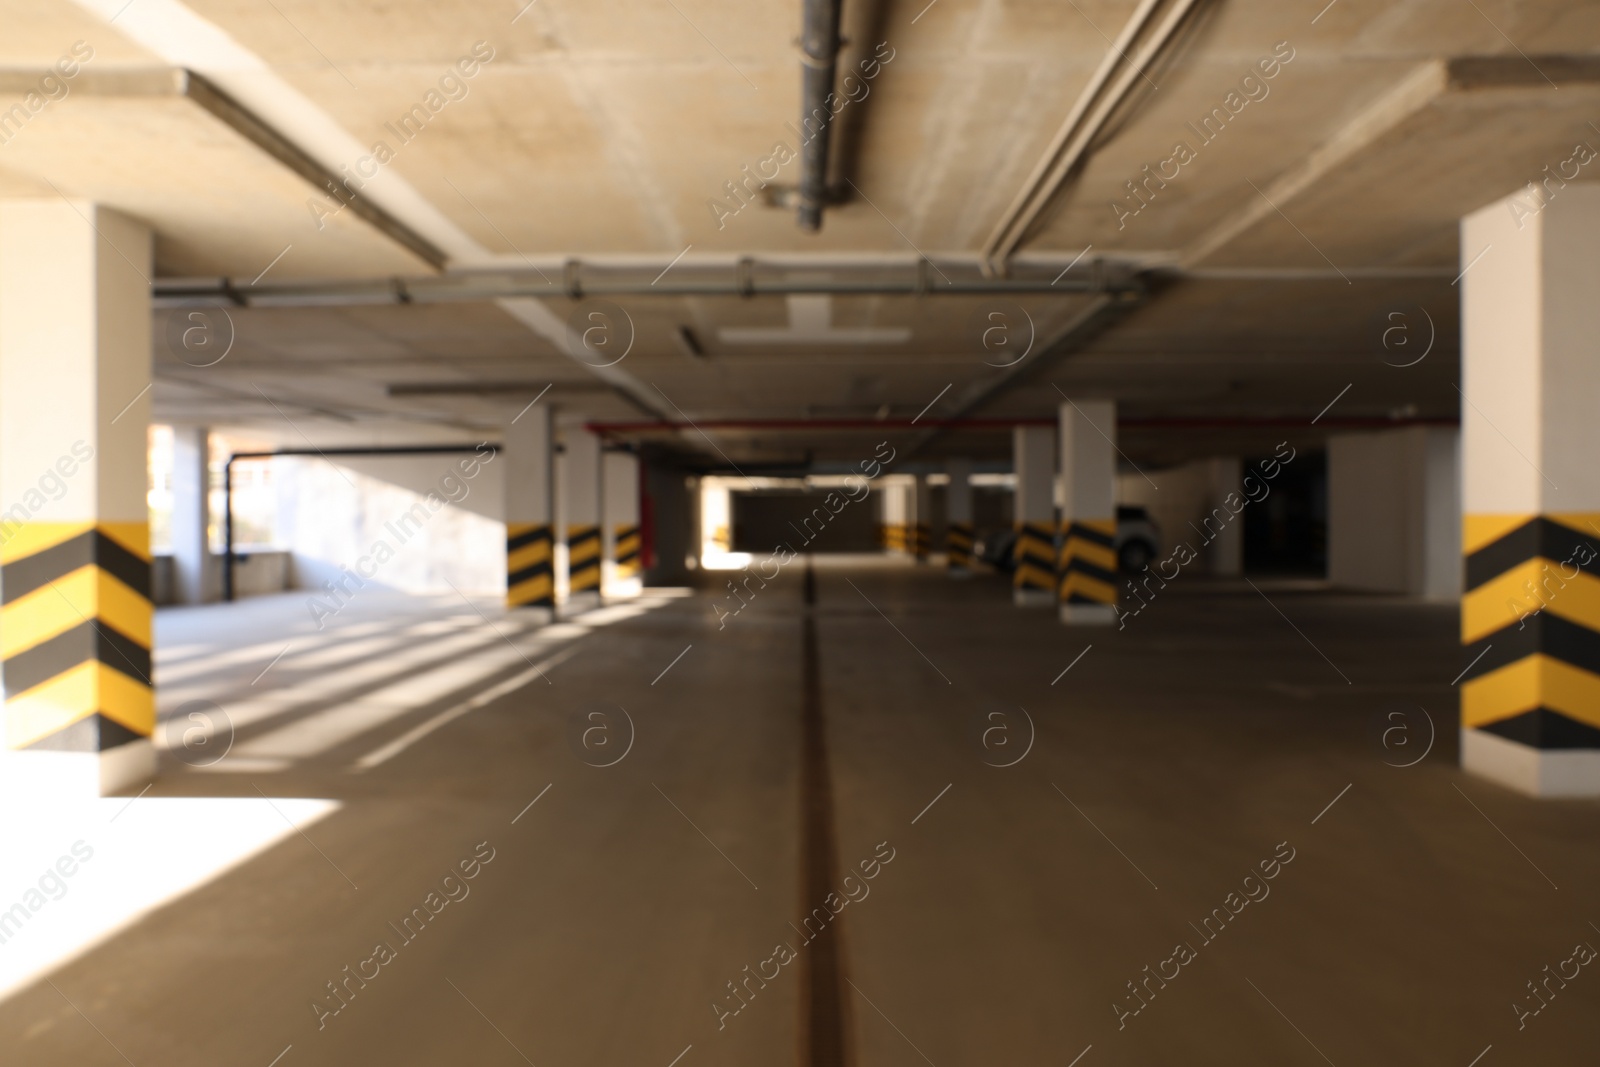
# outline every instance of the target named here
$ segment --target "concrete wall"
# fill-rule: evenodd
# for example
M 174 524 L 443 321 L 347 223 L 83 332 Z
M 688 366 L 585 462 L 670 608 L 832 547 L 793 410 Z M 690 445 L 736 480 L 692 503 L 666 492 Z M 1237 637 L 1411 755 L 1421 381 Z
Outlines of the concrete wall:
M 234 577 L 236 598 L 280 593 L 289 589 L 292 556 L 291 552 L 276 550 L 252 550 L 248 555 L 236 556 Z M 160 607 L 189 602 L 180 598 L 175 556 L 169 553 L 159 553 L 152 557 L 152 601 Z M 222 583 L 223 559 L 217 555 L 208 555 L 205 562 L 207 589 L 220 590 Z
M 1146 471 L 1155 485 L 1136 472 L 1119 473 L 1117 477 L 1117 504 L 1145 507 L 1160 529 L 1161 539 L 1158 549 L 1163 556 L 1179 543 L 1188 542 L 1199 548 L 1199 536 L 1189 524 L 1198 522 L 1206 512 L 1210 491 L 1209 468 L 1204 460 L 1158 471 Z
M 289 578 L 291 588 L 319 589 L 349 568 L 375 587 L 417 593 L 450 593 L 452 584 L 463 593 L 497 593 L 505 589 L 503 461 L 474 462 L 472 453 L 340 459 L 338 465 L 316 458 L 285 457 L 273 461 L 284 465 L 278 508 L 278 537 L 293 555 Z
M 1209 573 L 1239 574 L 1244 520 L 1242 513 L 1220 528 L 1215 520 L 1206 536 L 1203 522 L 1229 490 L 1237 492 L 1237 461 L 1205 459 L 1157 471 L 1118 473 L 1115 497 L 1119 505 L 1144 506 L 1159 528 L 1161 539 L 1157 552 L 1162 558 L 1180 543 L 1187 543 L 1201 554 L 1201 562 Z
M 871 553 L 877 550 L 877 512 L 868 497 L 851 502 L 843 490 L 832 490 L 835 512 L 825 504 L 831 491 L 816 491 L 737 493 L 733 496 L 733 526 L 734 550 L 766 556 L 774 552 L 778 545 L 786 543 L 798 551 Z
M 1368 591 L 1401 593 L 1432 599 L 1453 599 L 1461 594 L 1459 457 L 1459 431 L 1452 428 L 1414 427 L 1406 429 L 1331 436 L 1328 447 L 1329 545 L 1329 580 L 1337 586 Z

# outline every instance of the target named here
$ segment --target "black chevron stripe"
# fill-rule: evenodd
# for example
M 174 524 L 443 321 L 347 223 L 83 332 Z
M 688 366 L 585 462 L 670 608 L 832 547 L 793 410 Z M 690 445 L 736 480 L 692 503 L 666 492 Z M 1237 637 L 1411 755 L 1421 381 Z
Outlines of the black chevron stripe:
M 540 541 L 551 542 L 552 534 L 549 526 L 540 526 L 514 536 L 507 536 L 507 551 L 511 552 L 528 546 Z
M 89 620 L 6 660 L 0 670 L 6 692 L 14 696 L 51 679 L 87 661 L 97 661 L 147 686 L 151 684 L 151 652 L 101 620 Z
M 1069 527 L 1066 535 L 1067 539 L 1080 538 L 1107 548 L 1114 548 L 1115 536 L 1074 521 Z
M 88 530 L 66 541 L 4 565 L 0 570 L 0 603 L 11 603 L 86 565 L 94 564 L 145 598 L 150 599 L 150 564 L 98 530 Z
M 1585 749 L 1600 749 L 1600 730 L 1554 711 L 1542 707 L 1479 727 L 1486 732 L 1542 750 Z
M 508 583 L 514 585 L 540 575 L 547 575 L 552 574 L 552 567 L 550 561 L 542 561 L 517 570 L 508 574 Z
M 1115 573 L 1100 566 L 1080 558 L 1074 558 L 1068 562 L 1061 572 L 1063 576 L 1075 573 L 1082 573 L 1115 587 L 1116 583 L 1116 577 Z
M 1467 556 L 1465 562 L 1465 590 L 1471 591 L 1531 559 L 1541 558 L 1558 563 L 1571 560 L 1571 566 L 1593 573 L 1600 570 L 1600 536 L 1576 530 L 1540 516 L 1528 522 Z M 1589 561 L 1586 568 L 1581 565 L 1584 560 Z
M 1583 670 L 1600 674 L 1600 633 L 1556 615 L 1547 610 L 1510 624 L 1464 647 L 1463 654 L 1470 667 L 1462 682 L 1477 678 L 1534 654 L 1542 653 Z

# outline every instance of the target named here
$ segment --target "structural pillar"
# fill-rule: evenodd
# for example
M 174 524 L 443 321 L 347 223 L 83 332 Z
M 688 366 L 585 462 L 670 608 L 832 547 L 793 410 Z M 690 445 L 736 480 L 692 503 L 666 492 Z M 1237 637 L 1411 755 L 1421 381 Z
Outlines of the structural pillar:
M 899 480 L 888 480 L 881 491 L 881 507 L 880 540 L 882 546 L 888 553 L 900 553 L 909 551 L 907 496 Z
M 905 488 L 908 496 L 910 519 L 908 525 L 909 551 L 918 562 L 926 562 L 931 548 L 931 486 L 926 475 L 915 475 L 912 483 Z
M 209 521 L 210 472 L 209 467 L 209 432 L 206 427 L 173 426 L 173 452 L 171 541 L 175 583 L 176 603 L 194 605 L 212 600 L 209 577 L 210 566 Z
M 1014 522 L 1016 534 L 1014 547 L 1013 598 L 1017 606 L 1046 606 L 1055 601 L 1054 560 L 1054 499 L 1055 445 L 1053 428 L 1037 426 L 1016 426 L 1013 431 L 1015 486 Z
M 630 452 L 604 452 L 602 469 L 604 505 L 605 592 L 610 596 L 637 595 L 641 586 L 640 471 L 638 457 Z
M 1066 623 L 1108 624 L 1115 621 L 1117 559 L 1115 540 L 1116 415 L 1113 401 L 1088 400 L 1062 404 L 1058 412 L 1062 495 L 1061 540 L 1056 572 L 1060 620 Z
M 945 542 L 948 573 L 953 577 L 966 577 L 972 573 L 974 536 L 971 481 L 972 463 L 965 459 L 953 459 L 947 463 L 948 482 L 946 489 L 946 531 Z
M 1600 576 L 1600 423 L 1593 408 L 1600 377 L 1595 351 L 1600 325 L 1600 184 L 1572 183 L 1534 209 L 1520 196 L 1491 204 L 1462 222 L 1462 435 L 1465 580 L 1461 608 L 1465 671 L 1460 681 L 1463 767 L 1525 793 L 1540 796 L 1600 795 Z
M 601 451 L 599 437 L 581 426 L 572 426 L 563 431 L 565 468 L 563 489 L 569 598 L 598 599 L 601 580 Z
M 152 624 L 147 479 L 151 370 L 151 233 L 145 225 L 95 204 L 54 200 L 0 202 L 0 509 L 0 681 L 5 689 L 3 786 L 35 801 L 44 796 L 93 797 L 123 790 L 153 776 L 155 709 L 151 679 Z
M 507 593 L 507 607 L 540 610 L 553 615 L 555 600 L 553 521 L 553 453 L 549 407 L 535 404 L 519 414 L 505 430 L 505 497 Z

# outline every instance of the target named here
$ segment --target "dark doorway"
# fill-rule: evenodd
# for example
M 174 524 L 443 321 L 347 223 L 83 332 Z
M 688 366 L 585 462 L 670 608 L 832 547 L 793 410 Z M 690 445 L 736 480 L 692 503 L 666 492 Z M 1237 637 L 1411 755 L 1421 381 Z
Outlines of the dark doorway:
M 1307 577 L 1325 577 L 1327 566 L 1327 496 L 1326 453 L 1303 452 L 1281 468 L 1270 484 L 1270 496 L 1245 508 L 1243 563 L 1247 573 Z M 1246 460 L 1246 470 L 1261 470 L 1257 457 Z

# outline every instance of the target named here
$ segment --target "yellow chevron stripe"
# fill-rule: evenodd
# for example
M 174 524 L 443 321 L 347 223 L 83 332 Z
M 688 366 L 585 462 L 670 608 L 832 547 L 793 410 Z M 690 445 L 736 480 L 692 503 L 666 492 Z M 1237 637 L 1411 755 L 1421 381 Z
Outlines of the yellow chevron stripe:
M 569 565 L 575 565 L 598 559 L 600 555 L 600 543 L 598 539 L 593 539 L 589 541 L 580 543 L 575 546 L 569 546 Z
M 574 592 L 580 592 L 598 588 L 600 580 L 599 568 L 595 567 L 582 571 L 573 572 L 569 578 L 569 591 Z
M 1554 512 L 1541 515 L 1537 513 L 1505 513 L 1466 515 L 1463 519 L 1463 555 L 1468 556 L 1535 519 L 1542 517 L 1547 520 L 1564 526 L 1586 536 L 1600 534 L 1600 512 Z
M 632 552 L 639 552 L 641 545 L 640 535 L 634 534 L 628 536 L 618 537 L 615 543 L 615 551 L 619 556 Z
M 1117 568 L 1117 560 L 1115 550 L 1081 538 L 1069 538 L 1063 545 L 1060 556 L 1060 563 L 1064 566 L 1075 559 L 1080 559 L 1114 572 Z
M 1534 513 L 1488 513 L 1484 514 L 1468 514 L 1463 516 L 1463 530 L 1462 549 L 1463 555 L 1470 555 L 1539 516 Z
M 552 575 L 545 574 L 535 576 L 510 587 L 507 593 L 507 602 L 509 606 L 518 606 L 538 600 L 550 600 L 553 596 L 554 587 Z
M 21 524 L 7 535 L 0 525 L 0 535 L 5 538 L 0 543 L 0 565 L 7 564 L 23 559 L 70 540 L 96 527 L 92 521 L 66 523 L 54 522 L 29 522 Z
M 1592 536 L 1600 533 L 1600 512 L 1548 512 L 1544 517 L 1553 522 L 1561 524 L 1586 536 Z
M 538 563 L 546 563 L 551 561 L 553 556 L 552 543 L 548 540 L 540 540 L 509 553 L 507 559 L 507 571 L 513 572 Z
M 1053 572 L 1022 561 L 1017 567 L 1014 573 L 1014 588 L 1031 588 L 1049 590 L 1054 586 L 1054 577 Z
M 1580 570 L 1573 578 L 1565 578 L 1558 563 L 1533 558 L 1465 594 L 1461 602 L 1462 641 L 1468 644 L 1519 620 L 1520 612 L 1536 611 L 1542 599 L 1548 612 L 1592 630 L 1600 631 L 1600 579 Z M 1534 595 L 1527 593 L 1527 583 L 1532 583 Z M 1548 592 L 1543 589 L 1542 582 L 1549 582 Z
M 1078 594 L 1104 604 L 1114 604 L 1118 597 L 1114 586 L 1080 572 L 1074 572 L 1063 577 L 1059 589 L 1059 599 L 1065 603 L 1073 593 Z
M 1107 518 L 1087 519 L 1080 518 L 1065 521 L 1061 524 L 1064 531 L 1074 524 L 1080 525 L 1113 538 L 1116 532 L 1116 518 Z
M 1510 718 L 1538 707 L 1546 708 L 1600 729 L 1600 676 L 1542 654 L 1535 654 L 1462 684 L 1461 713 L 1463 726 L 1477 727 Z
M 151 562 L 150 534 L 148 522 L 109 522 L 103 521 L 97 524 L 97 528 L 102 534 L 145 562 Z
M 100 568 L 90 563 L 0 609 L 0 658 L 8 659 L 88 620 L 108 625 L 148 649 L 153 647 L 153 608 L 149 601 Z
M 6 747 L 13 749 L 24 748 L 48 737 L 97 712 L 142 736 L 149 737 L 153 732 L 156 719 L 153 693 L 150 687 L 99 662 L 88 661 L 21 694 L 7 696 L 4 706 Z

